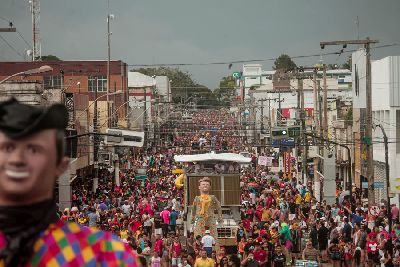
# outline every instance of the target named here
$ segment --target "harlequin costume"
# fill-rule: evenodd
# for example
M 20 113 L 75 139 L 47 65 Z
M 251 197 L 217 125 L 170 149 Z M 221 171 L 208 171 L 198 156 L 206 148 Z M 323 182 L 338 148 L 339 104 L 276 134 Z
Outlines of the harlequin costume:
M 217 198 L 213 195 L 201 195 L 195 197 L 193 204 L 192 211 L 192 223 L 194 223 L 193 229 L 194 233 L 194 236 L 204 236 L 206 229 L 210 230 L 210 233 L 216 240 L 217 236 L 217 227 L 216 223 L 217 219 L 214 213 L 214 209 L 218 211 L 219 220 L 222 220 L 222 213 L 220 203 Z
M 39 239 L 34 243 L 32 255 L 26 262 L 24 266 L 53 266 L 55 267 L 62 266 L 136 266 L 135 257 L 131 249 L 110 233 L 97 230 L 93 228 L 89 228 L 72 222 L 67 222 L 60 221 L 55 224 L 51 224 L 47 229 L 39 234 Z M 0 233 L 0 250 L 3 250 L 7 244 L 4 234 Z M 0 261 L 0 266 L 6 266 L 4 259 Z
M 39 266 L 114 266 L 136 266 L 135 254 L 116 237 L 109 233 L 86 227 L 73 222 L 66 222 L 58 218 L 57 213 L 58 207 L 53 199 L 46 199 L 29 202 L 29 194 L 18 197 L 28 200 L 24 202 L 7 200 L 9 204 L 0 206 L 0 267 Z M 68 122 L 68 112 L 64 105 L 58 104 L 43 108 L 22 104 L 15 99 L 11 99 L 0 104 L 0 131 L 5 134 L 8 138 L 16 140 L 28 136 L 46 129 L 52 129 L 65 130 Z

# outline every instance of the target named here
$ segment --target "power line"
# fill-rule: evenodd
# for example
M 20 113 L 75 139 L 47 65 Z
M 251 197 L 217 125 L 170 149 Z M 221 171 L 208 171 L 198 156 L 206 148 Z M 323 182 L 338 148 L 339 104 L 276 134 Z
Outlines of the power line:
M 128 64 L 128 66 L 135 67 L 142 67 L 175 66 L 192 66 L 215 65 L 225 65 L 242 63 L 259 62 L 273 61 L 277 59 L 278 58 L 266 58 L 264 59 L 255 59 L 239 60 L 233 61 L 217 62 L 195 63 L 171 63 L 149 64 Z M 337 52 L 331 52 L 315 54 L 305 55 L 293 56 L 290 58 L 295 59 L 317 57 L 331 55 L 335 55 L 357 51 L 357 49 L 351 49 L 349 50 Z M 373 47 L 372 49 L 385 48 L 395 46 L 400 46 L 400 43 L 394 43 L 390 44 Z
M 29 48 L 31 48 L 31 46 L 22 35 L 17 29 L 16 31 L 20 37 L 25 43 L 28 47 Z M 0 16 L 0 20 L 1 19 L 9 23 L 10 27 L 13 23 L 12 21 Z
M 11 21 L 5 18 L 0 16 L 0 20 L 1 19 L 9 23 L 13 23 Z
M 10 48 L 24 59 L 24 56 L 13 47 L 5 38 L 0 35 L 0 37 Z
M 31 48 L 31 46 L 22 35 L 18 30 L 16 31 L 18 34 L 28 47 L 29 48 Z

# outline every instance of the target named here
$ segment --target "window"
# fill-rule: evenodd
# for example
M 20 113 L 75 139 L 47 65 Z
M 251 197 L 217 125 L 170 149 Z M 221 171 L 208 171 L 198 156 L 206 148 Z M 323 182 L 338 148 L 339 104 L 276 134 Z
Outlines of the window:
M 89 76 L 88 81 L 88 91 L 89 91 L 93 92 L 97 90 L 97 92 L 106 92 L 107 90 L 107 76 Z
M 43 77 L 44 89 L 61 89 L 63 84 L 63 76 L 61 75 L 58 75 L 54 76 L 45 76 Z

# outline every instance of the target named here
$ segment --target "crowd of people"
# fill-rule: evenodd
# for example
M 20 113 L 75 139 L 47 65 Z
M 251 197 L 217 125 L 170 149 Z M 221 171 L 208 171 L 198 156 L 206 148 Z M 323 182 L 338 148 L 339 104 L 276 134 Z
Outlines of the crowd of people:
M 387 212 L 383 202 L 378 214 L 371 216 L 367 205 L 350 203 L 350 198 L 338 199 L 336 203 L 327 204 L 325 200 L 318 202 L 314 196 L 311 183 L 303 184 L 294 180 L 285 179 L 283 175 L 269 175 L 267 169 L 258 167 L 255 171 L 249 170 L 242 175 L 242 205 L 241 210 L 242 220 L 238 234 L 239 250 L 240 255 L 254 257 L 264 266 L 276 266 L 277 260 L 281 265 L 282 257 L 275 256 L 282 252 L 285 259 L 285 264 L 292 264 L 306 260 L 317 264 L 330 263 L 336 266 L 387 266 L 400 265 L 400 242 L 398 238 L 400 233 L 400 224 L 394 224 L 393 230 L 389 232 L 389 222 L 387 218 Z M 398 223 L 399 211 L 397 205 L 392 205 L 391 211 L 392 221 Z M 254 248 L 252 255 L 249 248 Z
M 236 152 L 249 151 L 255 159 L 255 151 L 251 151 L 246 143 L 242 142 L 241 132 L 233 115 L 227 111 L 207 111 L 196 112 L 192 116 L 193 124 L 186 126 L 174 135 L 174 149 L 167 148 L 158 152 L 134 151 L 130 156 L 120 157 L 121 170 L 118 185 L 114 182 L 113 175 L 106 170 L 101 173 L 98 189 L 93 193 L 91 184 L 82 179 L 74 183 L 72 208 L 62 211 L 61 220 L 72 220 L 89 227 L 96 227 L 113 232 L 136 252 L 143 265 L 152 266 L 197 266 L 264 266 L 279 267 L 289 265 L 303 266 L 305 263 L 313 265 L 331 264 L 335 267 L 342 266 L 400 266 L 400 236 L 399 211 L 396 205 L 392 206 L 391 212 L 394 225 L 390 232 L 386 209 L 383 205 L 377 215 L 371 216 L 367 207 L 360 202 L 350 203 L 350 198 L 338 199 L 336 203 L 315 200 L 312 182 L 304 184 L 297 181 L 295 176 L 282 173 L 272 173 L 268 167 L 257 166 L 256 162 L 240 170 L 241 180 L 241 219 L 238 223 L 237 236 L 237 253 L 231 254 L 226 253 L 225 248 L 214 245 L 209 252 L 209 241 L 202 236 L 195 236 L 189 232 L 185 238 L 183 224 L 186 217 L 183 207 L 183 189 L 177 187 L 175 181 L 178 174 L 174 174 L 173 170 L 181 168 L 172 158 L 178 153 L 194 153 L 206 150 L 214 150 Z M 225 166 L 220 172 L 238 171 L 239 165 Z M 138 171 L 145 169 L 146 179 L 137 180 Z

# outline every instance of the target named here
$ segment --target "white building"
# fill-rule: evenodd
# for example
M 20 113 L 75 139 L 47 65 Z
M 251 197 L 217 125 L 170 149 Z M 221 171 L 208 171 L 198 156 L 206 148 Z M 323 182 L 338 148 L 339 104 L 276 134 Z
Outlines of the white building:
M 131 123 L 130 128 L 137 130 L 144 129 L 143 124 L 151 121 L 152 110 L 152 106 L 156 84 L 156 79 L 138 72 L 128 72 L 128 85 L 129 103 L 130 111 L 129 118 L 131 119 Z
M 256 110 L 256 120 L 258 123 L 261 119 L 260 113 L 261 105 L 259 100 L 267 98 L 273 99 L 280 98 L 281 100 L 280 104 L 282 113 L 282 117 L 288 124 L 292 124 L 296 119 L 298 82 L 296 78 L 289 81 L 277 83 L 273 78 L 275 71 L 260 71 L 261 76 L 257 77 L 253 75 L 251 76 L 246 76 L 247 72 L 243 71 L 242 79 L 244 82 L 245 90 L 249 96 L 249 90 L 252 85 L 255 89 L 253 94 L 255 103 L 258 107 Z M 351 102 L 352 96 L 351 83 L 352 85 L 351 71 L 346 69 L 327 70 L 328 110 L 333 108 L 330 106 L 335 105 L 336 99 Z M 304 103 L 305 111 L 311 115 L 314 111 L 314 84 L 312 79 L 303 79 Z M 277 111 L 279 107 L 279 101 L 264 101 L 264 120 L 271 115 L 272 126 L 276 122 L 277 116 Z M 318 93 L 320 97 L 317 103 L 317 109 L 319 108 L 320 100 L 323 95 L 322 84 L 322 71 L 319 71 L 317 77 L 319 88 Z M 329 122 L 337 120 L 334 115 L 329 118 Z M 243 68 L 245 70 L 247 68 L 245 64 Z M 255 84 L 258 82 L 262 83 L 259 85 Z M 252 68 L 256 68 L 252 64 Z M 254 73 L 258 73 L 256 70 Z
M 373 124 L 380 124 L 384 128 L 389 140 L 389 162 L 390 170 L 389 174 L 390 178 L 390 193 L 400 193 L 400 163 L 400 74 L 400 56 L 391 56 L 378 60 L 371 62 L 372 82 L 372 98 Z M 375 182 L 385 182 L 385 153 L 383 141 L 383 135 L 381 129 L 377 128 L 373 131 L 373 155 L 375 166 Z M 386 190 L 382 189 L 375 189 L 376 200 L 386 199 Z

